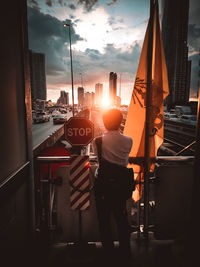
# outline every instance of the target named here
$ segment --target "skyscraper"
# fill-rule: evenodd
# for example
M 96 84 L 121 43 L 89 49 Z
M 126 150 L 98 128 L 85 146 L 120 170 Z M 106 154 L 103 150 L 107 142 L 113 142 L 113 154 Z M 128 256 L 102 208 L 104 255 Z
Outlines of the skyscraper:
M 78 105 L 82 107 L 84 102 L 84 88 L 82 87 L 78 87 Z
M 91 92 L 92 102 L 92 107 L 96 106 L 95 105 L 95 93 L 93 92 Z
M 91 106 L 92 108 L 92 93 L 88 92 L 86 92 L 84 96 L 84 107 L 90 108 Z
M 60 91 L 60 96 L 57 102 L 59 104 L 69 105 L 69 93 L 64 91 Z
M 110 103 L 111 105 L 115 105 L 116 104 L 116 100 L 117 86 L 117 74 L 118 73 L 110 72 L 109 79 L 109 97 Z
M 189 0 L 162 0 L 162 33 L 168 73 L 169 88 L 170 92 L 167 98 L 166 103 L 170 107 L 176 104 L 184 105 L 189 101 L 190 85 L 191 65 L 191 61 L 188 60 L 188 48 L 187 44 L 188 26 Z
M 30 74 L 31 88 L 31 92 L 32 100 L 40 99 L 41 100 L 46 100 L 46 81 L 45 62 L 45 55 L 41 53 L 37 53 L 30 50 L 29 52 L 30 68 Z
M 101 105 L 103 94 L 103 84 L 99 83 L 98 82 L 95 86 L 95 101 L 96 105 Z

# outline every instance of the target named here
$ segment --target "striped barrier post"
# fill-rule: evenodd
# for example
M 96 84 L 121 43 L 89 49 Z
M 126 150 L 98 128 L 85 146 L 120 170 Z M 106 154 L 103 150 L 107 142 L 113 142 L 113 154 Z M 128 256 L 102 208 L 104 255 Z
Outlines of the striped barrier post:
M 82 211 L 89 209 L 90 205 L 90 184 L 89 167 L 90 169 L 89 160 L 89 156 L 83 155 L 85 156 L 75 155 L 77 156 L 72 156 L 70 160 L 70 174 L 69 178 L 70 190 L 70 206 L 72 210 L 78 210 L 79 212 L 79 240 L 81 243 L 82 239 Z

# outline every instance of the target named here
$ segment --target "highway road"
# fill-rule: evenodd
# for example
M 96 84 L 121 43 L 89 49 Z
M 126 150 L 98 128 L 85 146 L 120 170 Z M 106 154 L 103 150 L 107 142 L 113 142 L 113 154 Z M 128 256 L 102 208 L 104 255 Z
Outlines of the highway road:
M 54 125 L 53 122 L 53 118 L 51 117 L 49 122 L 40 123 L 32 124 L 32 129 L 33 145 L 33 149 L 37 147 L 40 144 L 47 139 L 47 137 L 57 130 L 63 126 L 63 124 L 58 124 Z M 91 120 L 94 124 L 94 137 L 101 135 L 102 135 L 105 130 L 102 119 L 102 115 L 101 112 L 97 111 L 92 111 L 91 118 Z M 71 116 L 72 118 L 72 112 L 68 112 L 67 114 L 67 118 L 68 120 Z
M 64 125 L 62 124 L 58 124 L 54 125 L 53 122 L 53 118 L 51 117 L 49 122 L 39 123 L 33 124 L 32 127 L 32 132 L 33 144 L 33 148 L 35 147 L 47 139 L 47 137 L 57 130 L 58 129 Z M 69 112 L 67 115 L 68 120 L 72 115 L 72 112 Z

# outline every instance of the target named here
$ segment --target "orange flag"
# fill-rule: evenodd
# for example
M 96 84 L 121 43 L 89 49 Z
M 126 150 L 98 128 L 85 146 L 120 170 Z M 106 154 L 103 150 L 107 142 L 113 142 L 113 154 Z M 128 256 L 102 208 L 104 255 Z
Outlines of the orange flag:
M 163 142 L 163 129 L 164 125 L 163 120 L 163 104 L 164 100 L 169 93 L 167 71 L 164 52 L 162 39 L 159 22 L 158 7 L 158 2 L 156 1 L 153 10 L 152 25 L 149 20 L 141 53 L 136 77 L 131 100 L 124 129 L 124 134 L 133 137 L 133 146 L 129 157 L 144 157 L 145 153 L 145 132 L 146 110 L 147 74 L 148 68 L 147 49 L 148 51 L 149 42 L 152 42 L 152 82 L 150 88 L 150 105 L 149 109 L 150 113 L 149 151 L 149 156 L 155 158 L 157 154 L 157 151 Z M 143 164 L 133 166 L 136 180 L 143 179 Z M 138 185 L 132 196 L 135 201 L 138 201 L 141 196 L 142 187 Z M 153 27 L 153 35 L 150 39 L 150 27 Z M 155 165 L 151 164 L 151 171 L 153 171 Z

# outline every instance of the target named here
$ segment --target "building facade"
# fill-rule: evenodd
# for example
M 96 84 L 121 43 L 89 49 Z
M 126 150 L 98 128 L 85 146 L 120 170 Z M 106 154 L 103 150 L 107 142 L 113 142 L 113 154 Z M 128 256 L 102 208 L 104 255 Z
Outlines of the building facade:
M 92 93 L 88 92 L 86 92 L 84 98 L 84 107 L 91 108 L 92 106 Z
M 46 88 L 46 80 L 45 61 L 45 55 L 41 53 L 37 53 L 30 50 L 29 52 L 30 72 L 31 90 L 31 94 L 32 100 L 40 99 L 41 100 L 46 100 L 47 93 Z
M 98 82 L 95 86 L 95 104 L 99 106 L 101 105 L 103 96 L 103 84 L 99 83 Z
M 58 104 L 69 105 L 69 93 L 64 91 L 60 91 L 60 97 L 59 97 L 57 102 Z
M 92 103 L 92 107 L 96 106 L 95 105 L 95 93 L 93 92 L 91 92 Z
M 84 88 L 82 87 L 78 87 L 77 92 L 78 90 L 78 105 L 81 107 L 83 107 L 84 101 Z
M 188 29 L 189 1 L 189 0 L 162 0 L 162 34 L 167 66 L 168 74 L 169 87 L 170 93 L 166 100 L 166 104 L 170 107 L 174 106 L 175 104 L 184 105 L 188 103 L 189 99 L 190 87 L 191 65 L 191 61 L 188 60 L 188 47 L 187 43 Z
M 120 96 L 116 96 L 116 106 L 119 107 L 121 106 L 121 97 Z
M 117 83 L 117 73 L 111 72 L 110 71 L 109 78 L 109 97 L 110 103 L 111 105 L 115 105 L 116 103 Z

